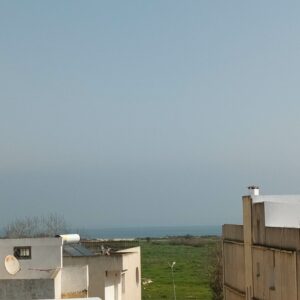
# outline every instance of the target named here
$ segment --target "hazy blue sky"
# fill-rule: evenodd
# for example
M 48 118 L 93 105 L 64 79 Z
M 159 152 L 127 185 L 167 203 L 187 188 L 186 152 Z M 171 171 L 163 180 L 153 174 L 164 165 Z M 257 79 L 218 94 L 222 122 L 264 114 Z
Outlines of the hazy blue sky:
M 226 222 L 234 223 L 241 221 L 241 198 L 248 184 L 260 184 L 263 193 L 300 193 L 300 18 L 300 1 L 292 1 L 101 1 L 9 1 L 0 2 L 0 197 L 1 201 L 0 226 L 15 217 L 59 212 L 65 215 L 67 222 L 75 226 L 113 226 L 219 224 Z

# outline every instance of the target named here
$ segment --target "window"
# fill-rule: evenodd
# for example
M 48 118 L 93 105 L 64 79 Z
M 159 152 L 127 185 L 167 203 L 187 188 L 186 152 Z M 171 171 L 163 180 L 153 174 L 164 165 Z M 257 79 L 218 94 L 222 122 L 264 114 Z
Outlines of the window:
M 14 247 L 14 256 L 19 259 L 31 259 L 31 247 L 27 246 L 28 247 Z

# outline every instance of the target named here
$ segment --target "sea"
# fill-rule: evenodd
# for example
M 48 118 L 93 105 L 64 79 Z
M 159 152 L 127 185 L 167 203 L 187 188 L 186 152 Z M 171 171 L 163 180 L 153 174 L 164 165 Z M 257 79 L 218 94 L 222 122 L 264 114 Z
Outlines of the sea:
M 110 228 L 88 229 L 82 229 L 76 230 L 82 237 L 87 238 L 119 239 L 149 238 L 160 238 L 174 236 L 183 236 L 187 235 L 194 236 L 209 236 L 211 235 L 220 236 L 222 228 L 221 225 L 198 225 L 194 226 L 166 226 L 144 227 L 130 227 Z

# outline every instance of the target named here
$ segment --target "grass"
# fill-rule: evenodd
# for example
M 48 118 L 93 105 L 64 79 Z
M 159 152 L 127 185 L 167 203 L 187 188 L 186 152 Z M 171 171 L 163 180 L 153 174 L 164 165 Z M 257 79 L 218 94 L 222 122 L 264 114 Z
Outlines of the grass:
M 218 238 L 208 237 L 204 238 L 194 237 L 171 238 L 152 240 L 145 240 L 141 241 L 142 257 L 142 275 L 143 279 L 142 294 L 142 299 L 145 300 L 151 299 L 155 300 L 174 299 L 172 279 L 171 269 L 168 263 L 176 262 L 174 269 L 174 276 L 177 300 L 183 300 L 187 299 L 192 300 L 201 300 L 212 299 L 212 294 L 209 285 L 209 271 L 212 261 L 212 255 L 218 242 Z M 152 283 L 147 283 L 150 279 Z

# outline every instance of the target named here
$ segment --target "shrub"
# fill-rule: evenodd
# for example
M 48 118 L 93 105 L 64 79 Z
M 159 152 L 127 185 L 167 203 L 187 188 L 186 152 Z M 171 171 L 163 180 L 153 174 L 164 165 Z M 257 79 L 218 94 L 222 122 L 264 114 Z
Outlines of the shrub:
M 222 251 L 222 247 L 221 240 L 217 245 L 213 254 L 212 262 L 211 267 L 209 271 L 210 287 L 212 291 L 213 296 L 213 300 L 222 300 L 223 298 L 223 264 Z

